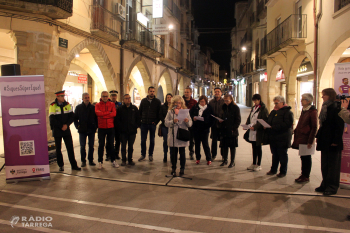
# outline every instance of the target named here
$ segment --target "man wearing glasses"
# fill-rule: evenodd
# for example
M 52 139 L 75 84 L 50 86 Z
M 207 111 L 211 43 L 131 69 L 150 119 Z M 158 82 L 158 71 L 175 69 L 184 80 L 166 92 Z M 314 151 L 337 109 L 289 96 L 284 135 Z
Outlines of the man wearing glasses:
M 64 90 L 55 93 L 56 97 L 55 101 L 50 104 L 49 111 L 49 115 L 50 125 L 52 132 L 52 134 L 55 139 L 56 150 L 57 162 L 59 167 L 59 171 L 64 171 L 64 163 L 61 148 L 62 138 L 64 141 L 67 149 L 68 157 L 73 171 L 74 170 L 82 170 L 77 165 L 74 153 L 72 137 L 71 132 L 69 126 L 73 123 L 74 119 L 74 115 L 72 110 L 72 106 L 64 100 L 65 92 Z
M 113 167 L 119 167 L 115 160 L 115 156 L 113 144 L 114 144 L 114 119 L 116 115 L 116 111 L 115 104 L 107 99 L 109 96 L 107 91 L 103 91 L 101 94 L 101 101 L 95 105 L 95 112 L 97 116 L 98 120 L 98 137 L 99 141 L 98 154 L 98 163 L 99 161 L 98 169 L 102 169 L 104 148 L 106 138 L 107 136 L 107 144 L 106 148 L 108 148 L 108 153 L 110 157 Z
M 121 147 L 122 161 L 121 166 L 126 166 L 126 161 L 128 161 L 128 165 L 135 165 L 132 158 L 133 152 L 133 147 L 136 137 L 137 132 L 137 128 L 140 127 L 141 120 L 138 108 L 134 105 L 131 104 L 131 98 L 129 94 L 125 94 L 123 99 L 124 103 L 122 106 L 118 108 L 118 114 L 116 118 L 118 123 L 120 134 L 121 132 Z M 126 146 L 128 143 L 128 157 L 126 157 Z

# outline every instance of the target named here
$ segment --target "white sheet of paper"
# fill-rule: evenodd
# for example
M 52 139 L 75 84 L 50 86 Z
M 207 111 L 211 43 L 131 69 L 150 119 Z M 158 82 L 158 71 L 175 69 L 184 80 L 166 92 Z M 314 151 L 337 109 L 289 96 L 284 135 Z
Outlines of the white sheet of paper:
M 267 128 L 271 128 L 271 126 L 266 122 L 262 119 L 257 119 L 257 121 L 261 123 L 263 127 Z
M 210 115 L 220 121 L 224 121 L 224 120 L 220 118 L 213 115 Z
M 205 118 L 198 116 L 193 117 L 197 120 L 202 121 L 204 121 L 204 119 Z
M 311 155 L 315 154 L 316 144 L 314 143 L 310 149 L 308 147 L 307 149 L 307 144 L 299 144 L 299 154 L 300 156 Z
M 177 119 L 180 121 L 183 121 L 186 117 L 187 119 L 187 117 L 189 113 L 189 109 L 180 109 L 179 112 Z
M 250 129 L 249 125 L 242 124 L 241 126 L 242 126 L 244 130 L 246 130 Z

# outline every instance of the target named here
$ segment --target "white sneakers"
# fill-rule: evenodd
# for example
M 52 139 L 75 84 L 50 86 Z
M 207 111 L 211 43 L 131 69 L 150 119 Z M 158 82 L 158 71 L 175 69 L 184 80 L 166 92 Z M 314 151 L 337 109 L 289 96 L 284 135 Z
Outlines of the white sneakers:
M 118 168 L 119 166 L 120 165 L 115 162 L 117 161 L 113 161 L 113 162 L 112 166 Z
M 102 163 L 100 161 L 98 164 L 98 169 L 100 169 L 101 171 L 102 167 Z
M 247 170 L 258 171 L 262 170 L 262 167 L 257 165 L 252 164 L 252 166 L 251 164 L 248 168 L 247 166 Z
M 257 165 L 256 166 L 254 169 L 254 171 L 261 171 L 262 169 L 262 167 Z

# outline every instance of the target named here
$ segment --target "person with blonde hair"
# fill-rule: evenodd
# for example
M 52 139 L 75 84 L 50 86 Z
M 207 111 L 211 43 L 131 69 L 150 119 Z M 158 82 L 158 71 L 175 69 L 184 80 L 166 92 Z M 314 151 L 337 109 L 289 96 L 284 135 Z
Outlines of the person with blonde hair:
M 238 147 L 238 128 L 241 122 L 241 117 L 240 110 L 234 101 L 232 96 L 227 93 L 224 97 L 224 104 L 222 107 L 222 111 L 220 117 L 223 120 L 219 120 L 220 126 L 220 130 L 221 134 L 220 137 L 220 142 L 221 152 L 224 160 L 220 166 L 227 165 L 228 157 L 228 151 L 230 148 L 231 155 L 231 159 L 230 163 L 228 167 L 231 168 L 235 166 L 235 161 L 236 147 Z
M 169 128 L 168 135 L 168 139 L 167 141 L 170 148 L 170 155 L 172 166 L 172 170 L 171 174 L 176 177 L 176 168 L 178 153 L 180 154 L 180 176 L 184 175 L 185 163 L 186 163 L 185 150 L 186 147 L 189 146 L 189 141 L 184 141 L 177 139 L 177 136 L 179 129 L 189 130 L 187 129 L 192 126 L 192 122 L 191 118 L 189 114 L 187 116 L 184 120 L 179 120 L 178 117 L 179 111 L 182 109 L 186 109 L 185 101 L 181 96 L 177 95 L 172 98 L 169 108 L 168 112 L 164 120 L 165 126 Z

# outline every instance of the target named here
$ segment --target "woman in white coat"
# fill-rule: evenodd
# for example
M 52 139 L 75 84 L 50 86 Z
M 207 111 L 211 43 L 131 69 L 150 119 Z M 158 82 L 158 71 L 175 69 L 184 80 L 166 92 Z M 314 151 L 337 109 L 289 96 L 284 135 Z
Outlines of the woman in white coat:
M 182 141 L 177 139 L 178 128 L 181 128 L 187 130 L 189 129 L 187 128 L 192 126 L 192 122 L 189 112 L 185 119 L 179 121 L 178 118 L 179 111 L 182 109 L 186 109 L 186 106 L 184 100 L 181 96 L 177 95 L 172 98 L 168 113 L 164 120 L 165 126 L 169 128 L 168 135 L 168 145 L 170 148 L 170 154 L 172 166 L 172 170 L 171 174 L 176 177 L 176 166 L 178 158 L 178 152 L 180 155 L 180 176 L 184 175 L 185 164 L 186 162 L 185 152 L 185 148 L 189 146 L 189 141 Z M 173 139 L 173 134 L 175 139 Z

